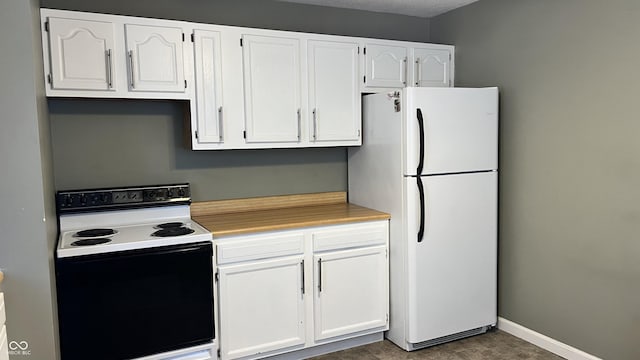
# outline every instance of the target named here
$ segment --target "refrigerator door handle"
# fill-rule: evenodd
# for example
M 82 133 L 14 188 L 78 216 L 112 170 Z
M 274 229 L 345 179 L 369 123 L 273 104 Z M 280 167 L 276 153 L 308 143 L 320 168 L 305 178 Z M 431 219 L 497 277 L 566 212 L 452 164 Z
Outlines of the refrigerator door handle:
M 423 184 L 420 176 L 417 176 L 417 184 L 419 192 L 420 212 L 420 223 L 419 230 L 417 236 L 417 241 L 418 243 L 422 242 L 424 233 L 425 221 L 425 197 Z
M 419 131 L 419 162 L 416 175 L 419 177 L 422 173 L 423 169 L 424 149 L 425 146 L 424 141 L 424 122 L 422 112 L 419 107 L 417 110 L 417 116 Z

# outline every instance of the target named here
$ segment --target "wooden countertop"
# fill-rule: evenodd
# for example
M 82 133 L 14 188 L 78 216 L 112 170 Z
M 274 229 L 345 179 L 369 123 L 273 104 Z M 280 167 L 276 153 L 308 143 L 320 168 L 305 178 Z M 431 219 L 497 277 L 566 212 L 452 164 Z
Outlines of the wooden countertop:
M 328 193 L 293 195 L 232 200 L 212 201 L 192 204 L 192 218 L 213 233 L 214 238 L 224 236 L 244 234 L 266 231 L 281 230 L 305 227 L 390 219 L 389 214 L 352 204 L 346 203 L 346 192 Z

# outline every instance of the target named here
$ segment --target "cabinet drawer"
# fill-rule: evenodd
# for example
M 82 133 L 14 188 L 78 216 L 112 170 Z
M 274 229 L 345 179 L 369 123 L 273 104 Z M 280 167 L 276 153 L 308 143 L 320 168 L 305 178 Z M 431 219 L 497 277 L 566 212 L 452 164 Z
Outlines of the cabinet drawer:
M 325 230 L 316 231 L 312 234 L 313 248 L 314 252 L 324 251 L 374 245 L 382 245 L 386 244 L 388 236 L 388 221 L 383 221 L 355 224 L 333 226 Z
M 5 306 L 4 302 L 4 298 L 3 293 L 0 292 L 0 326 L 4 325 L 6 320 Z
M 6 330 L 6 325 L 5 327 L 4 325 L 0 327 L 0 360 L 9 360 L 8 353 L 8 342 Z
M 304 253 L 304 233 L 300 232 L 286 234 L 277 234 L 266 236 L 249 236 L 249 237 L 223 241 L 217 244 L 217 262 L 220 264 L 270 258 L 284 256 L 300 254 Z

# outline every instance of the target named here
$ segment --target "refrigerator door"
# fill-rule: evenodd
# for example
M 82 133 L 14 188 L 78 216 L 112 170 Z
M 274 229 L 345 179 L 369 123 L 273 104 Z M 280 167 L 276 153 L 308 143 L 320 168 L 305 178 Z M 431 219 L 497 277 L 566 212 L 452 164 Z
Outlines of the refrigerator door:
M 418 177 L 405 177 L 408 247 L 407 251 L 408 279 L 407 287 L 408 295 L 408 333 L 407 340 L 411 343 L 417 343 L 489 325 L 495 325 L 497 318 L 497 172 Z M 422 240 L 418 238 L 421 222 L 423 226 Z M 422 182 L 423 196 L 420 195 L 418 181 Z M 425 198 L 421 209 L 421 197 Z
M 498 131 L 498 88 L 405 88 L 404 93 L 404 105 L 406 152 L 404 170 L 404 175 L 417 175 L 420 163 L 420 156 L 422 152 L 422 175 L 456 173 L 483 170 L 497 169 Z

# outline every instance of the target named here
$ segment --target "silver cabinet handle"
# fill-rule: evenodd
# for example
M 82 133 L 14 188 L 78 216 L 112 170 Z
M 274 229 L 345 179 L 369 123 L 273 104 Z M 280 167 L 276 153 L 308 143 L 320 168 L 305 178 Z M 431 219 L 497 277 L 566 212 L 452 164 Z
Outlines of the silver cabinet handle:
M 223 134 L 223 109 L 221 105 L 218 109 L 218 124 L 219 138 L 220 142 L 223 142 L 224 139 Z
M 106 51 L 107 71 L 107 82 L 108 88 L 112 88 L 113 87 L 112 80 L 113 82 L 112 69 L 112 52 L 110 48 Z
M 420 58 L 418 57 L 415 62 L 416 66 L 415 79 L 415 85 L 418 86 L 419 86 L 420 82 Z
M 313 124 L 312 123 L 313 129 L 313 140 L 315 141 L 317 137 L 317 110 L 315 107 L 312 112 Z
M 322 292 L 322 260 L 320 257 L 318 260 L 318 291 L 321 292 Z
M 301 263 L 301 289 L 303 296 L 305 293 L 305 277 L 304 260 L 302 260 Z
M 129 49 L 128 53 L 130 68 L 130 85 L 132 89 L 135 88 L 134 83 L 134 68 L 133 51 Z
M 298 108 L 297 113 L 297 125 L 298 129 L 297 134 L 298 141 L 300 141 L 301 137 L 301 112 L 300 108 Z
M 407 57 L 404 57 L 403 62 L 403 85 L 405 85 L 406 87 L 407 81 Z

